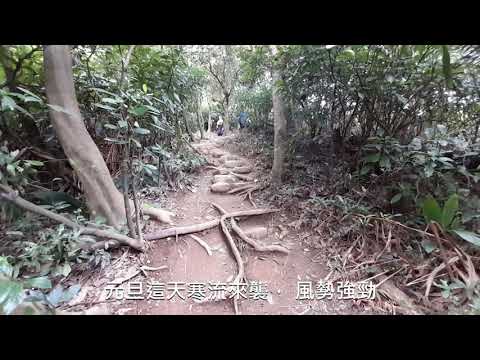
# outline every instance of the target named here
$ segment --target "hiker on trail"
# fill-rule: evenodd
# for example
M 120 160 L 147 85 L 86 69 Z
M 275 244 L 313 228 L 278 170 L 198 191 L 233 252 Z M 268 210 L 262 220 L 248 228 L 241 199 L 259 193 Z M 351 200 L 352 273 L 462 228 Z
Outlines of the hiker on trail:
M 239 115 L 238 121 L 240 129 L 242 129 L 246 127 L 247 125 L 248 116 L 247 113 L 242 111 Z
M 223 136 L 224 132 L 223 120 L 222 119 L 220 115 L 216 125 L 217 135 L 219 136 Z

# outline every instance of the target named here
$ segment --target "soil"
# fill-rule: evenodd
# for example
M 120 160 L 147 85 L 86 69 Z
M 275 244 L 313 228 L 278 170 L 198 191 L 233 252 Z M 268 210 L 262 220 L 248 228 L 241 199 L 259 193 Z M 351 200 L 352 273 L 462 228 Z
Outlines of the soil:
M 118 268 L 138 269 L 138 263 L 152 267 L 166 267 L 159 270 L 141 272 L 129 281 L 142 282 L 143 294 L 147 294 L 147 282 L 154 281 L 166 284 L 165 294 L 167 298 L 172 292 L 168 284 L 172 282 L 181 283 L 183 299 L 176 295 L 172 299 L 148 300 L 145 295 L 143 300 L 121 300 L 109 302 L 111 314 L 157 315 L 162 314 L 193 314 L 230 315 L 235 313 L 232 298 L 215 302 L 197 303 L 187 296 L 187 285 L 195 282 L 204 284 L 225 283 L 233 279 L 237 273 L 237 265 L 219 225 L 218 227 L 195 234 L 210 246 L 212 253 L 211 257 L 197 241 L 187 235 L 151 241 L 145 254 L 138 255 L 123 249 L 123 255 L 99 276 L 89 281 L 96 292 L 94 303 L 105 299 L 105 291 L 98 295 L 106 286 L 107 281 L 120 277 Z M 374 314 L 380 311 L 373 301 L 340 300 L 335 298 L 319 300 L 297 300 L 298 281 L 310 281 L 314 284 L 318 281 L 329 277 L 331 273 L 326 264 L 317 261 L 319 250 L 310 247 L 303 239 L 306 235 L 287 226 L 296 219 L 289 215 L 288 209 L 281 209 L 277 213 L 249 217 L 238 222 L 242 229 L 247 230 L 254 227 L 267 227 L 267 237 L 258 241 L 267 244 L 280 244 L 291 250 L 288 255 L 275 252 L 258 252 L 245 243 L 237 242 L 244 261 L 246 278 L 249 282 L 256 281 L 264 284 L 268 293 L 267 299 L 239 299 L 239 312 L 246 315 L 301 314 Z M 209 221 L 219 216 L 217 211 L 210 205 L 214 201 L 228 211 L 253 209 L 253 205 L 247 200 L 243 201 L 240 196 L 212 193 L 209 188 L 212 183 L 214 170 L 205 166 L 192 178 L 196 188 L 170 193 L 167 209 L 174 209 L 176 214 L 175 225 L 187 225 Z M 210 139 L 201 141 L 201 146 L 216 148 L 225 154 L 233 155 L 221 145 L 223 139 L 212 134 Z M 144 233 L 150 233 L 170 226 L 148 221 Z M 210 162 L 218 164 L 218 157 L 207 156 Z M 255 203 L 260 208 L 270 208 L 267 204 Z M 253 160 L 242 158 L 250 165 L 254 164 Z M 258 173 L 253 172 L 248 175 L 255 177 Z

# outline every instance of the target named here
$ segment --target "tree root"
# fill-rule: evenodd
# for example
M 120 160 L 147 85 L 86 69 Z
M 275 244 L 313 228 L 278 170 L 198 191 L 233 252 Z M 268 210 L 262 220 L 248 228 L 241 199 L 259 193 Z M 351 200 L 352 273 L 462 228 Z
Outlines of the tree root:
M 238 270 L 237 275 L 232 282 L 234 284 L 238 284 L 245 279 L 244 266 L 240 253 L 234 241 L 232 236 L 227 227 L 225 223 L 225 220 L 230 217 L 234 220 L 231 214 L 227 214 L 225 210 L 218 205 L 214 203 L 211 204 L 217 208 L 222 215 L 220 221 L 221 228 L 227 239 L 230 247 L 233 253 L 238 266 Z M 238 305 L 238 299 L 234 297 L 233 301 L 235 313 L 237 315 L 239 314 Z
M 197 236 L 193 235 L 194 234 L 189 234 L 190 237 L 196 241 L 197 241 L 197 243 L 205 249 L 209 256 L 212 256 L 212 252 L 208 244 Z
M 228 191 L 227 190 L 227 194 L 232 194 L 239 193 L 244 191 L 248 191 L 256 187 L 255 186 L 255 185 L 251 183 L 247 183 L 247 184 L 242 185 L 232 189 Z
M 219 173 L 215 175 L 225 175 L 229 174 L 234 176 L 241 180 L 248 181 L 255 181 L 255 179 L 247 175 L 241 174 L 234 172 L 235 169 L 231 170 L 229 169 L 221 168 L 214 166 L 208 166 L 205 168 L 210 169 L 217 170 Z
M 22 198 L 14 191 L 6 185 L 0 185 L 0 198 L 4 199 L 25 210 L 31 212 L 47 217 L 57 222 L 62 223 L 72 228 L 80 231 L 80 234 L 88 235 L 115 240 L 112 244 L 115 244 L 115 242 L 131 246 L 137 250 L 143 251 L 143 247 L 141 242 L 125 235 L 90 227 L 84 227 L 63 216 L 36 205 Z
M 143 238 L 148 241 L 157 240 L 177 235 L 183 235 L 202 231 L 218 226 L 220 223 L 220 219 L 215 219 L 204 223 L 184 226 L 168 228 L 155 233 L 147 234 Z M 249 210 L 245 210 L 229 213 L 229 216 L 233 216 L 237 217 L 259 215 L 271 213 L 279 211 L 278 209 L 253 209 Z
M 238 225 L 234 219 L 232 218 L 231 220 L 232 230 L 244 241 L 253 247 L 256 251 L 263 252 L 276 252 L 274 251 L 281 252 L 287 254 L 289 254 L 289 250 L 281 246 L 277 245 L 263 245 L 259 244 L 252 239 L 248 237 L 245 233 Z

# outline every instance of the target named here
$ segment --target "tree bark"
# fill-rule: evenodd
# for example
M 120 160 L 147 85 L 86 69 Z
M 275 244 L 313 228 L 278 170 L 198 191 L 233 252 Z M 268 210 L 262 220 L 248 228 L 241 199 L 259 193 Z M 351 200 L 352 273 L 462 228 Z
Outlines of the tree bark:
M 183 120 L 186 131 L 192 143 L 193 141 L 194 143 L 194 137 L 190 129 L 188 122 L 188 113 L 185 109 L 183 115 Z
M 44 47 L 44 61 L 47 97 L 50 105 L 54 105 L 55 109 L 50 109 L 50 115 L 52 124 L 64 151 L 69 161 L 83 185 L 88 208 L 92 217 L 101 216 L 105 218 L 108 224 L 117 228 L 121 227 L 126 221 L 124 201 L 122 194 L 115 186 L 104 159 L 98 148 L 87 131 L 80 113 L 73 82 L 72 67 L 72 60 L 69 47 L 65 45 L 49 45 Z M 170 223 L 172 214 L 163 210 L 150 207 L 143 212 L 153 216 L 159 220 Z
M 201 111 L 199 102 L 197 97 L 197 102 L 196 107 L 197 107 L 196 111 L 196 115 L 197 121 L 199 128 L 202 141 L 205 137 L 204 130 L 204 121 L 202 116 L 201 118 Z
M 126 77 L 128 66 L 131 58 L 131 56 L 135 47 L 135 45 L 131 45 L 129 48 L 125 59 L 122 59 L 122 68 L 121 75 L 119 81 L 119 88 L 123 90 L 124 80 L 125 82 L 125 88 L 127 88 L 129 79 L 127 78 Z M 126 78 L 126 82 L 125 79 L 125 77 Z
M 274 118 L 274 159 L 271 174 L 272 182 L 278 184 L 282 182 L 282 178 L 284 171 L 284 165 L 287 149 L 287 119 L 285 103 L 276 83 L 282 78 L 279 69 L 274 69 L 272 74 L 273 82 L 273 90 L 272 94 Z

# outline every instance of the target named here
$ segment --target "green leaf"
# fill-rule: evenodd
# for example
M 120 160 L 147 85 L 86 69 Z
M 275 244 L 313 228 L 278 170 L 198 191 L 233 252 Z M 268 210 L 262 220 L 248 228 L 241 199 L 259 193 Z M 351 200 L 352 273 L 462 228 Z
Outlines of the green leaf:
M 475 233 L 463 230 L 451 230 L 451 231 L 463 239 L 477 246 L 480 246 L 480 237 Z
M 35 102 L 42 103 L 42 100 L 36 97 L 29 96 L 25 96 L 24 99 L 25 102 Z
M 118 127 L 122 128 L 126 128 L 128 125 L 127 121 L 120 120 L 119 122 L 118 120 Z
M 62 301 L 64 291 L 62 287 L 59 285 L 58 285 L 48 294 L 46 298 L 49 303 L 53 306 L 55 307 L 59 305 Z
M 142 88 L 145 93 L 147 93 L 148 89 L 146 84 L 144 84 L 143 83 Z
M 115 109 L 109 106 L 97 103 L 95 103 L 94 106 L 96 106 L 96 107 L 111 111 L 115 111 Z
M 14 110 L 16 105 L 15 101 L 10 97 L 8 96 L 3 96 L 1 102 L 2 110 Z
M 430 163 L 426 165 L 424 169 L 424 174 L 426 178 L 428 178 L 432 176 L 435 168 L 433 163 Z
M 393 204 L 397 203 L 402 198 L 402 194 L 400 193 L 398 194 L 397 194 L 391 199 L 390 203 Z
M 434 251 L 437 247 L 436 244 L 430 241 L 426 240 L 423 240 L 421 244 L 426 253 L 429 254 Z
M 0 256 L 0 274 L 2 274 L 9 278 L 12 277 L 13 272 L 13 268 L 9 263 L 6 257 L 4 257 Z
M 115 104 L 115 105 L 123 102 L 123 100 L 118 98 L 102 98 L 101 101 L 106 103 Z
M 377 163 L 379 161 L 381 154 L 379 153 L 375 153 L 377 154 L 372 154 L 367 156 L 362 159 L 365 163 Z
M 403 96 L 399 94 L 396 94 L 396 95 L 400 102 L 402 102 L 404 105 L 408 103 L 408 100 Z
M 32 119 L 34 119 L 34 117 L 27 111 L 23 108 L 16 104 L 15 106 L 15 110 L 16 109 L 19 111 Z
M 459 204 L 458 203 L 458 195 L 454 194 L 452 194 L 444 205 L 444 207 L 442 213 L 442 221 L 441 223 L 444 228 L 444 229 L 448 229 L 452 223 L 452 222 L 454 218 L 457 213 Z
M 138 106 L 128 111 L 132 114 L 136 116 L 142 116 L 149 110 L 146 107 L 141 105 L 142 106 Z
M 142 128 L 136 128 L 135 127 L 134 132 L 138 134 L 145 135 L 150 134 L 150 130 Z
M 389 158 L 382 156 L 379 161 L 379 164 L 381 168 L 385 168 L 388 169 L 392 166 L 391 165 Z
M 71 272 L 71 267 L 68 262 L 63 265 L 61 265 L 57 266 L 56 271 L 55 269 L 56 274 L 61 275 L 65 277 L 67 277 Z
M 423 214 L 426 222 L 429 223 L 432 221 L 434 221 L 440 224 L 441 224 L 442 216 L 442 212 L 438 203 L 433 197 L 430 196 L 424 201 L 423 206 Z
M 100 92 L 105 93 L 110 95 L 114 97 L 118 96 L 117 95 L 113 93 L 103 89 L 99 88 L 92 88 L 90 89 L 98 92 Z
M 42 102 L 42 99 L 38 96 L 36 95 L 32 92 L 26 89 L 19 87 L 18 88 L 18 89 L 34 98 L 39 102 Z
M 4 314 L 8 315 L 14 311 L 18 305 L 22 303 L 25 297 L 24 290 L 20 283 L 8 280 L 0 280 L 0 305 L 2 306 Z
M 27 288 L 49 289 L 52 287 L 51 281 L 46 277 L 39 277 L 30 279 L 24 281 L 24 287 Z
M 363 167 L 362 168 L 360 172 L 360 176 L 361 174 L 362 176 L 367 174 L 368 173 L 372 170 L 372 166 L 371 165 L 367 165 Z
M 134 142 L 137 147 L 137 148 L 141 148 L 142 147 L 140 143 L 135 139 L 132 138 L 131 140 Z
M 13 176 L 15 176 L 15 166 L 11 164 L 8 164 L 6 168 L 9 173 Z
M 48 104 L 46 105 L 55 111 L 60 112 L 67 114 L 71 116 L 73 116 L 73 114 L 69 112 L 69 111 L 64 108 L 60 106 L 51 104 Z
M 117 128 L 118 127 L 114 125 L 109 123 L 105 123 L 107 124 L 104 124 L 104 128 L 116 130 Z
M 32 166 L 43 166 L 44 164 L 43 162 L 35 160 L 28 160 L 27 163 Z
M 73 285 L 65 292 L 62 300 L 65 302 L 67 302 L 71 300 L 78 294 L 81 289 L 81 285 L 77 284 L 75 285 Z

